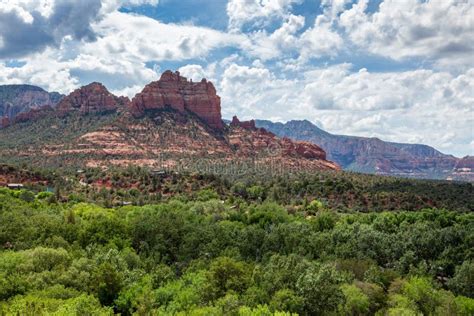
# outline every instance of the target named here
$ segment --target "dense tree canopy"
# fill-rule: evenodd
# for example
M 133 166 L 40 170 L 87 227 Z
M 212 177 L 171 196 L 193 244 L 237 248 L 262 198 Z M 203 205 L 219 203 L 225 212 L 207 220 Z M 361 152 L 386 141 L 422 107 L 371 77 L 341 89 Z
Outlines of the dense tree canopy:
M 266 185 L 240 187 L 236 182 L 229 191 L 209 187 L 145 205 L 129 205 L 112 208 L 86 202 L 84 198 L 64 200 L 64 193 L 60 194 L 19 190 L 0 189 L 0 314 L 107 315 L 118 313 L 126 315 L 455 315 L 474 315 L 473 260 L 474 214 L 460 211 L 427 208 L 416 211 L 352 212 L 339 212 L 321 200 L 313 199 L 297 207 L 274 198 Z

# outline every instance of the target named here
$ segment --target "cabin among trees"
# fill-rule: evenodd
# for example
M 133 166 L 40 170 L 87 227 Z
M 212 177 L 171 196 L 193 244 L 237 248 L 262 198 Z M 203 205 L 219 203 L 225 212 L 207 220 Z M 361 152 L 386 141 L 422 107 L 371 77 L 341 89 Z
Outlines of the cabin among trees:
M 6 184 L 6 187 L 13 190 L 19 190 L 24 188 L 23 184 L 17 183 L 10 183 Z

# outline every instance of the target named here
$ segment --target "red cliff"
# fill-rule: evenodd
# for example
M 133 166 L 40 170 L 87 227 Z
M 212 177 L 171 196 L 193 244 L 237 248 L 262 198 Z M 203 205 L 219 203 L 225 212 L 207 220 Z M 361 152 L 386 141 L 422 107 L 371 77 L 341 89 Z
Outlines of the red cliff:
M 179 72 L 174 73 L 168 70 L 162 74 L 160 80 L 151 83 L 146 86 L 141 93 L 138 93 L 133 99 L 131 105 L 132 112 L 137 115 L 143 115 L 145 111 L 170 107 L 180 112 L 188 111 L 196 115 L 208 125 L 213 128 L 218 130 L 223 129 L 224 125 L 221 116 L 221 112 L 220 97 L 216 94 L 216 90 L 212 83 L 204 79 L 196 83 L 189 81 L 184 77 L 180 76 Z
M 60 115 L 64 115 L 70 112 L 78 111 L 82 114 L 102 113 L 115 111 L 127 103 L 128 99 L 119 98 L 109 92 L 104 85 L 95 82 L 82 87 L 74 91 L 66 97 L 61 100 L 57 107 L 57 110 Z

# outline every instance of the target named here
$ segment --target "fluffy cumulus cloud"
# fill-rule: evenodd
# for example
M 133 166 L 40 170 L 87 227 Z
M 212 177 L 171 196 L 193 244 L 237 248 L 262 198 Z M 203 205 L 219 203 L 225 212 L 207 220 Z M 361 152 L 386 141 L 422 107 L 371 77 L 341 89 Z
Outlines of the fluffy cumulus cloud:
M 83 0 L 79 1 L 69 0 L 0 0 L 0 38 L 2 38 L 2 46 L 0 46 L 0 58 L 17 57 L 42 50 L 49 46 L 59 46 L 64 38 L 68 37 L 78 40 L 92 41 L 97 37 L 92 25 L 98 22 L 107 14 L 116 10 L 121 7 L 136 6 L 146 4 L 157 5 L 159 0 Z
M 102 13 L 107 13 L 112 12 L 120 8 L 121 7 L 130 7 L 144 5 L 153 5 L 155 6 L 159 4 L 159 0 L 102 0 L 102 10 L 101 8 Z
M 330 23 L 323 18 L 317 18 L 314 26 L 305 31 L 301 36 L 299 43 L 300 47 L 300 59 L 307 61 L 313 58 L 320 58 L 324 56 L 329 56 L 333 57 L 336 56 L 343 46 L 343 40 L 339 34 L 333 30 Z
M 101 5 L 100 0 L 69 1 L 67 0 L 0 0 L 0 35 L 3 39 L 3 44 L 0 48 L 0 58 L 13 57 L 20 57 L 43 49 L 49 46 L 59 46 L 63 38 L 67 36 L 74 38 L 72 39 L 89 41 L 95 39 L 95 35 L 92 29 L 91 24 L 98 18 Z
M 361 0 L 340 15 L 339 23 L 344 29 L 351 41 L 372 53 L 392 58 L 398 60 L 414 57 L 431 60 L 441 65 L 474 65 L 472 55 L 474 51 L 474 3 L 470 1 L 460 1 L 456 0 L 436 1 L 386 0 L 380 4 L 378 12 L 367 13 L 368 0 Z
M 267 26 L 276 19 L 281 19 L 289 14 L 290 9 L 294 4 L 301 3 L 303 0 L 230 0 L 227 5 L 227 13 L 229 17 L 229 28 L 232 30 L 239 29 L 247 25 L 254 27 L 262 27 Z
M 210 64 L 206 67 L 205 68 L 200 65 L 193 64 L 189 64 L 179 68 L 178 70 L 182 76 L 183 76 L 195 82 L 199 82 L 203 79 L 214 81 L 215 77 L 215 69 L 216 63 L 211 63 L 213 64 Z
M 99 50 L 108 56 L 119 57 L 143 61 L 181 60 L 206 57 L 214 48 L 229 46 L 238 46 L 245 38 L 239 35 L 230 35 L 210 28 L 187 25 L 168 24 L 146 17 L 117 12 L 113 12 L 101 21 L 95 29 L 100 38 L 95 42 L 84 45 L 82 50 L 89 53 Z

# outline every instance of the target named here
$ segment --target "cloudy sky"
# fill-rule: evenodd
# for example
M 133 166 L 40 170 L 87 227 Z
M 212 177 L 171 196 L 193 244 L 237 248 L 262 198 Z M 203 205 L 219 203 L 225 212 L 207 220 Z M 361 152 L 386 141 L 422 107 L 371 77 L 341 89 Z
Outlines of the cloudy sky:
M 474 0 L 439 0 L 431 1 L 397 0 L 127 0 L 0 0 L 0 84 L 15 83 L 29 83 L 54 91 L 65 93 L 93 81 L 103 82 L 113 93 L 133 97 L 146 83 L 158 79 L 161 72 L 167 69 L 178 70 L 193 81 L 205 77 L 214 82 L 222 101 L 223 116 L 229 118 L 236 113 L 241 119 L 258 118 L 284 122 L 293 119 L 308 119 L 331 133 L 378 137 L 385 140 L 429 144 L 444 152 L 461 156 L 474 153 Z

